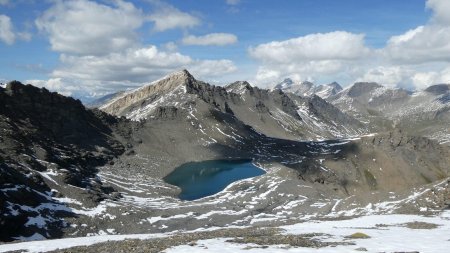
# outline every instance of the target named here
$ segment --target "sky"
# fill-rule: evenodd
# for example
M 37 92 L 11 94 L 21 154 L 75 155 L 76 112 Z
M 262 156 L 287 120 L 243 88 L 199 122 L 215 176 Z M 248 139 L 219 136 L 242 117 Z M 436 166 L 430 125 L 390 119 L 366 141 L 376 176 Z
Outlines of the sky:
M 198 0 L 0 0 L 0 82 L 17 80 L 86 100 L 117 91 L 140 86 L 181 69 L 188 69 L 197 79 L 218 85 L 222 85 L 239 80 L 247 80 L 253 85 L 268 89 L 288 77 L 296 82 L 309 81 L 320 84 L 336 81 L 345 87 L 359 81 L 373 81 L 387 86 L 419 90 L 433 84 L 450 82 L 450 0 L 444 0 Z

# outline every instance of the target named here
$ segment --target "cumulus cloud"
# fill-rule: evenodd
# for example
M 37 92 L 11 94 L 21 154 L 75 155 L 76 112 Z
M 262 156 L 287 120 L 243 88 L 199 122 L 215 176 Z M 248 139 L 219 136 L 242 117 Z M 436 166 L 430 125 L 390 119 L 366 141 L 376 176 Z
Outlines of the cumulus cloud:
M 334 79 L 348 84 L 358 81 L 374 81 L 392 87 L 402 87 L 412 89 L 422 89 L 436 83 L 450 83 L 450 69 L 448 65 L 450 61 L 450 0 L 428 0 L 425 5 L 433 12 L 432 17 L 427 23 L 398 35 L 391 37 L 386 43 L 385 47 L 378 49 L 370 49 L 365 46 L 364 35 L 345 32 L 334 32 L 322 34 L 312 34 L 283 41 L 275 41 L 259 45 L 249 49 L 249 55 L 260 62 L 255 78 L 255 83 L 273 85 L 286 77 L 290 77 L 298 81 L 309 80 L 330 81 Z
M 113 1 L 113 5 L 106 5 L 86 0 L 72 1 L 58 1 L 40 17 L 35 21 L 37 28 L 49 36 L 52 50 L 59 52 L 76 54 L 81 55 L 101 55 L 131 47 L 136 44 L 136 35 L 135 30 L 143 24 L 145 18 L 141 10 L 138 9 L 131 3 L 119 0 Z
M 295 79 L 312 80 L 320 76 L 332 76 L 337 74 L 345 69 L 350 67 L 352 63 L 372 55 L 372 50 L 365 46 L 364 38 L 364 34 L 354 34 L 342 31 L 335 31 L 337 32 L 313 34 L 308 35 L 283 41 L 275 41 L 259 45 L 249 49 L 250 56 L 262 63 L 259 68 L 254 80 L 261 85 L 271 85 L 288 76 Z
M 391 37 L 384 51 L 385 56 L 390 60 L 408 64 L 413 64 L 440 61 L 450 62 L 450 26 L 432 25 L 427 25 L 425 26 L 420 26 L 401 35 Z
M 175 71 L 186 68 L 190 70 L 193 75 L 199 78 L 205 78 L 220 77 L 225 74 L 236 71 L 236 67 L 232 61 L 226 60 L 204 60 L 194 59 L 189 56 L 177 52 L 163 51 L 153 45 L 145 47 L 131 48 L 121 52 L 98 56 L 79 56 L 62 54 L 60 57 L 61 66 L 53 71 L 50 80 L 39 80 L 42 82 L 34 82 L 50 89 L 78 95 L 88 92 L 89 95 L 96 94 L 105 94 L 118 90 L 122 90 L 126 88 L 139 86 L 143 83 L 149 82 Z
M 417 72 L 411 77 L 412 82 L 415 87 L 419 89 L 423 89 L 431 84 L 450 83 L 450 67 L 447 67 L 439 71 Z
M 60 65 L 50 73 L 50 80 L 28 80 L 33 84 L 70 95 L 81 97 L 101 95 L 119 90 L 140 86 L 144 83 L 152 81 L 172 72 L 185 68 L 189 69 L 198 78 L 211 78 L 235 71 L 236 67 L 232 61 L 224 59 L 220 60 L 211 60 L 195 59 L 187 55 L 177 52 L 177 45 L 172 42 L 164 43 L 161 49 L 154 45 L 142 45 L 137 31 L 146 22 L 155 21 L 155 31 L 162 31 L 175 28 L 187 28 L 200 24 L 200 20 L 192 15 L 182 12 L 174 7 L 156 0 L 152 1 L 156 10 L 154 14 L 148 16 L 131 3 L 123 0 L 108 1 L 109 4 L 85 0 L 71 1 L 57 1 L 35 21 L 36 25 L 41 32 L 48 35 L 52 50 L 60 53 Z
M 403 34 L 391 37 L 387 43 L 387 47 L 382 50 L 386 58 L 392 61 L 404 64 L 418 64 L 430 62 L 450 62 L 450 1 L 446 0 L 428 0 L 426 3 L 427 8 L 431 9 L 433 13 L 431 20 L 426 24 L 410 30 Z
M 412 69 L 402 66 L 378 66 L 373 68 L 368 69 L 363 75 L 356 80 L 362 82 L 366 81 L 375 82 L 379 83 L 391 88 L 395 87 L 414 88 L 412 86 L 411 79 L 410 79 L 414 72 Z
M 9 45 L 11 45 L 15 42 L 16 36 L 13 31 L 13 25 L 10 18 L 8 16 L 4 15 L 0 15 L 0 40 Z
M 134 82 L 142 82 L 149 81 L 153 77 L 160 75 L 165 71 L 177 69 L 192 63 L 193 60 L 189 57 L 176 52 L 170 53 L 159 51 L 156 46 L 150 46 L 143 48 L 134 48 L 128 49 L 123 52 L 113 53 L 103 56 L 81 56 L 61 55 L 60 60 L 64 67 L 57 69 L 53 72 L 53 76 L 80 79 L 88 79 L 110 81 L 124 81 L 128 80 Z
M 81 56 L 61 55 L 60 60 L 64 66 L 53 71 L 52 76 L 76 79 L 92 80 L 115 81 L 147 82 L 158 78 L 171 72 L 184 68 L 192 69 L 193 74 L 197 73 L 203 77 L 213 76 L 231 72 L 236 68 L 231 61 L 223 60 L 197 60 L 177 52 L 168 52 L 160 50 L 155 45 L 151 45 L 143 48 L 131 48 L 119 53 L 113 53 L 103 56 Z
M 440 24 L 450 25 L 450 1 L 446 0 L 427 0 L 426 6 L 433 11 L 433 21 Z
M 380 55 L 384 60 L 383 65 L 376 68 L 369 69 L 360 79 L 372 80 L 399 86 L 411 87 L 417 89 L 422 89 L 430 85 L 437 83 L 450 83 L 450 68 L 447 67 L 450 62 L 450 1 L 444 0 L 428 0 L 425 5 L 433 11 L 431 20 L 427 23 L 405 32 L 405 33 L 391 37 L 387 42 L 386 47 L 379 50 Z
M 27 84 L 31 84 L 37 87 L 40 87 L 45 88 L 52 91 L 56 90 L 61 94 L 65 95 L 66 96 L 70 96 L 80 88 L 75 85 L 76 84 L 69 84 L 69 82 L 63 82 L 61 78 L 52 78 L 48 80 L 36 80 L 38 79 L 30 80 L 26 80 L 25 83 Z
M 366 56 L 370 51 L 364 44 L 364 34 L 354 34 L 342 31 L 335 31 L 337 32 L 312 34 L 283 41 L 275 41 L 257 46 L 249 49 L 250 55 L 256 59 L 261 60 L 264 62 L 271 62 L 276 63 L 294 61 L 325 60 L 348 60 L 357 59 Z
M 160 32 L 172 29 L 179 28 L 191 28 L 196 26 L 201 23 L 200 19 L 188 13 L 183 12 L 176 8 L 170 5 L 160 3 L 156 11 L 148 17 L 149 20 L 154 22 L 154 29 L 156 32 Z
M 365 66 L 364 72 L 354 81 L 374 81 L 389 87 L 399 87 L 411 90 L 422 90 L 431 85 L 442 83 L 450 83 L 450 67 L 446 64 L 437 64 L 429 65 L 431 64 L 411 65 L 389 65 L 387 62 L 386 64 L 373 67 L 369 67 Z
M 183 38 L 182 42 L 186 45 L 193 45 L 208 46 L 212 45 L 215 46 L 223 46 L 233 44 L 237 42 L 238 40 L 237 36 L 233 34 L 225 33 L 210 33 L 212 34 L 208 34 L 201 36 L 199 36 L 189 35 Z

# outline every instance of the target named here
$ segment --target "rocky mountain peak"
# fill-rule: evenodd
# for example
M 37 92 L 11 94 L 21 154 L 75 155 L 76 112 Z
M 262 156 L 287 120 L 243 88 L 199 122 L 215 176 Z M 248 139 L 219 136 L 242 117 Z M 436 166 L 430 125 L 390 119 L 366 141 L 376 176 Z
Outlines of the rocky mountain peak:
M 343 89 L 341 85 L 338 83 L 334 81 L 334 82 L 327 84 L 326 86 L 332 87 L 332 88 L 336 89 L 337 92 L 341 91 Z
M 161 86 L 161 88 L 166 88 L 171 89 L 177 87 L 181 85 L 185 85 L 193 82 L 196 79 L 185 69 L 183 69 L 183 70 L 169 74 L 161 79 L 153 82 L 146 86 L 154 85 L 157 86 Z
M 228 92 L 239 94 L 241 94 L 248 90 L 251 90 L 253 87 L 246 81 L 238 81 L 234 82 L 225 86 L 225 88 L 227 91 Z
M 307 81 L 303 81 L 299 84 L 306 87 L 310 87 L 314 86 L 314 83 Z
M 312 87 L 310 91 L 308 92 L 312 95 L 316 95 L 324 99 L 325 99 L 331 96 L 335 95 L 342 90 L 342 88 L 337 82 L 333 82 L 333 83 L 326 84 Z
M 348 91 L 348 95 L 351 97 L 357 97 L 372 91 L 379 88 L 382 88 L 383 86 L 375 82 L 357 82 L 351 86 Z
M 123 109 L 151 98 L 157 95 L 166 94 L 173 92 L 176 90 L 182 93 L 185 93 L 187 87 L 191 87 L 190 86 L 197 81 L 185 68 L 183 70 L 170 74 L 158 80 L 152 82 L 137 89 L 133 90 L 127 92 L 122 95 L 115 98 L 100 108 L 104 111 L 113 114 L 119 114 Z
M 282 82 L 278 83 L 274 88 L 275 89 L 282 89 L 280 90 L 285 89 L 291 87 L 294 83 L 291 78 L 285 78 Z
M 305 81 L 299 83 L 295 83 L 289 78 L 287 78 L 281 82 L 274 87 L 274 90 L 281 90 L 285 92 L 289 92 L 298 95 L 302 96 L 306 96 L 310 95 L 310 91 L 314 86 L 313 82 Z

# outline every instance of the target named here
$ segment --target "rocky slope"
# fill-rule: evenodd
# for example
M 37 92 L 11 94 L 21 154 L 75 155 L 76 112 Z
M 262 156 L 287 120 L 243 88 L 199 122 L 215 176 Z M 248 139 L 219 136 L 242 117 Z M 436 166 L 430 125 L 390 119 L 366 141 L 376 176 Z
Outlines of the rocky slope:
M 450 92 L 447 84 L 433 85 L 422 91 L 418 91 L 413 93 L 403 89 L 391 89 L 375 83 L 355 83 L 354 85 L 329 98 L 328 101 L 343 111 L 353 116 L 368 125 L 372 126 L 375 131 L 397 128 L 404 129 L 416 134 L 430 137 L 442 143 L 449 143 L 450 139 L 450 132 L 448 126 L 450 123 Z
M 112 189 L 103 186 L 101 182 L 96 178 L 96 167 L 104 164 L 124 151 L 124 147 L 113 134 L 112 125 L 119 124 L 118 120 L 99 111 L 86 111 L 80 101 L 15 81 L 10 83 L 4 88 L 0 88 L 0 100 L 2 104 L 0 111 L 0 204 L 1 211 L 0 222 L 2 228 L 0 234 L 0 240 L 10 240 L 17 236 L 30 236 L 38 232 L 49 237 L 58 237 L 59 228 L 65 226 L 64 221 L 60 218 L 74 215 L 69 209 L 58 201 L 58 198 L 70 196 L 80 196 L 85 206 L 96 206 L 100 200 L 109 197 Z

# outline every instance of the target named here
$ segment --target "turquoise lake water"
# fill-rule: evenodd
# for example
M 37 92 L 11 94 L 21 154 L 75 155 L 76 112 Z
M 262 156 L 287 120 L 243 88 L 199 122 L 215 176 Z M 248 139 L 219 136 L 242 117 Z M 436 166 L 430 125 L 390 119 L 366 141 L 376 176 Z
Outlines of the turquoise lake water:
M 164 178 L 164 181 L 170 184 L 180 187 L 182 191 L 179 196 L 180 199 L 185 200 L 193 200 L 212 195 L 221 191 L 224 189 L 230 184 L 238 180 L 249 178 L 265 174 L 265 171 L 252 164 L 251 160 L 247 159 L 248 160 L 216 160 L 197 162 L 186 163 L 177 168 L 170 174 Z

